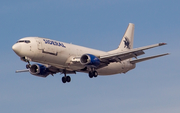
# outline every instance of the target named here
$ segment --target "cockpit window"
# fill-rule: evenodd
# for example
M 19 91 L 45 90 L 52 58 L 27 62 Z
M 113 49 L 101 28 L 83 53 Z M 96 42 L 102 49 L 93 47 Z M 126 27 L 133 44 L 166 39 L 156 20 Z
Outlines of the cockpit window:
M 25 43 L 30 43 L 30 41 L 29 40 L 25 40 Z
M 22 42 L 26 43 L 30 43 L 30 41 L 28 40 L 20 40 L 16 42 L 18 43 L 22 43 Z

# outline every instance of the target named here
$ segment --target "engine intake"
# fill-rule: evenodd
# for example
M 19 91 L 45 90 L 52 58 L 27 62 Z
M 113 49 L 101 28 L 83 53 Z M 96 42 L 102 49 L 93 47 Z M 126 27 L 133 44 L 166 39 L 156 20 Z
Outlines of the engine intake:
M 41 64 L 33 64 L 30 68 L 30 73 L 33 75 L 41 77 L 47 77 L 49 74 L 47 69 L 45 68 L 47 67 Z
M 80 59 L 80 63 L 83 65 L 94 66 L 96 67 L 100 65 L 100 61 L 99 58 L 96 57 L 96 56 L 89 54 L 85 54 L 83 55 L 82 55 Z

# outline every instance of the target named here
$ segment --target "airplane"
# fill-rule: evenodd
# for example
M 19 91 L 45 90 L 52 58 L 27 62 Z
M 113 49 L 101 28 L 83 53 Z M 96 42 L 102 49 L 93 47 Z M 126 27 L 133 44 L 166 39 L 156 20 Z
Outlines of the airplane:
M 133 48 L 134 32 L 134 23 L 129 23 L 124 35 L 117 49 L 112 50 L 107 52 L 80 46 L 67 43 L 50 39 L 37 37 L 26 37 L 19 40 L 12 46 L 13 51 L 19 56 L 21 60 L 27 62 L 26 69 L 22 70 L 17 70 L 16 73 L 23 72 L 30 72 L 30 74 L 40 77 L 46 77 L 49 75 L 53 75 L 57 73 L 60 73 L 64 75 L 61 82 L 66 83 L 71 81 L 71 77 L 66 74 L 76 74 L 76 72 L 83 72 L 88 74 L 90 78 L 96 77 L 99 75 L 105 76 L 108 75 L 112 75 L 116 74 L 125 73 L 135 68 L 137 63 L 155 58 L 167 55 L 170 53 L 161 54 L 138 59 L 137 57 L 146 53 L 143 51 L 149 49 L 156 47 L 166 45 L 166 43 L 160 43 L 142 47 L 137 48 Z M 31 62 L 37 62 L 31 65 L 30 61 Z

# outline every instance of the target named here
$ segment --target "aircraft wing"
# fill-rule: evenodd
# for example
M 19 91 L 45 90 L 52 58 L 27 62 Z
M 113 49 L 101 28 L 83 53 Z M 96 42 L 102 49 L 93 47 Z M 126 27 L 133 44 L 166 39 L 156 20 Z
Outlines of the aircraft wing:
M 109 63 L 112 62 L 120 62 L 127 59 L 135 57 L 135 58 L 140 55 L 145 54 L 143 51 L 144 50 L 150 49 L 156 47 L 164 45 L 166 45 L 166 43 L 159 43 L 157 44 L 156 44 L 148 46 L 138 48 L 132 49 L 131 49 L 128 51 L 121 52 L 110 54 L 105 55 L 101 56 L 100 55 L 100 60 L 103 62 Z
M 64 73 L 64 70 L 56 67 L 44 64 L 42 65 L 45 65 L 49 73 L 52 74 L 52 75 L 60 72 L 60 73 Z M 30 72 L 30 69 L 25 69 L 23 70 L 17 70 L 14 72 L 18 73 L 25 72 Z M 66 74 L 76 74 L 76 72 L 75 71 L 67 70 L 66 69 Z

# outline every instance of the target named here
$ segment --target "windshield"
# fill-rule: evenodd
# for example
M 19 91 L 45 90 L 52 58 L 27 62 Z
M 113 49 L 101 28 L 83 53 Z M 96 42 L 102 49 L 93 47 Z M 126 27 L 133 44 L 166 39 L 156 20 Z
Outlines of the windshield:
M 15 43 L 22 43 L 22 42 L 26 43 L 30 43 L 30 41 L 28 40 L 20 40 Z

